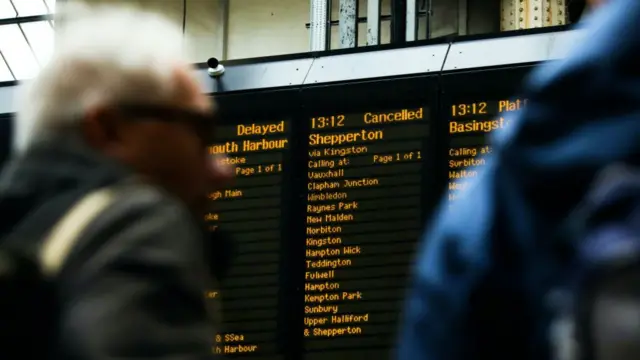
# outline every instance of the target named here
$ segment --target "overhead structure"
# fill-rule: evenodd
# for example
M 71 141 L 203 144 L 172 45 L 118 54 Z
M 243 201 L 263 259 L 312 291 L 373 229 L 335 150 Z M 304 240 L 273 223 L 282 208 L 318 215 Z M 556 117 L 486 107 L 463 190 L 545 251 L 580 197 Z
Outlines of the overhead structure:
M 215 25 L 216 27 L 215 33 L 218 37 L 217 41 L 215 42 L 216 46 L 213 54 L 219 54 L 219 60 L 228 60 L 228 50 L 229 28 L 229 22 L 230 0 L 217 0 L 217 8 L 215 13 L 216 19 Z
M 328 14 L 330 14 L 330 7 L 328 3 L 329 0 L 310 0 L 310 51 L 322 51 L 327 50 L 328 46 L 327 45 L 328 39 L 327 34 L 330 20 Z
M 315 86 L 341 82 L 358 82 L 379 78 L 402 77 L 423 74 L 438 74 L 444 72 L 526 64 L 563 58 L 571 48 L 572 44 L 580 43 L 585 38 L 584 28 L 532 34 L 516 34 L 495 38 L 456 41 L 455 37 L 451 42 L 394 49 L 383 49 L 372 52 L 358 52 L 333 56 L 294 58 L 287 56 L 271 61 L 244 62 L 226 66 L 224 88 L 217 80 L 210 77 L 205 68 L 194 69 L 194 76 L 199 79 L 204 93 L 211 94 L 225 92 L 252 91 L 294 87 Z M 17 84 L 7 84 L 0 87 L 0 114 L 15 112 L 17 103 L 13 101 L 21 85 Z
M 357 47 L 357 24 L 358 0 L 340 0 L 339 7 L 339 39 L 340 49 Z
M 367 3 L 367 45 L 378 45 L 380 41 L 380 16 L 381 0 L 368 0 Z
M 502 0 L 501 5 L 501 31 L 508 31 L 528 29 L 544 27 L 565 25 L 568 23 L 567 0 Z
M 34 77 L 42 65 L 46 63 L 51 55 L 53 48 L 53 21 L 50 16 L 55 10 L 55 0 L 0 0 L 0 82 L 28 79 Z

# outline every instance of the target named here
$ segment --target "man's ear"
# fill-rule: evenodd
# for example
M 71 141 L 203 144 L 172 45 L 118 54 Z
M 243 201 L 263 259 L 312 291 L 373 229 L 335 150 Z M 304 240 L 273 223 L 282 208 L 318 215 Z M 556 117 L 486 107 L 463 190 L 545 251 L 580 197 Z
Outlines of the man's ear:
M 106 149 L 118 144 L 121 140 L 121 129 L 119 129 L 121 123 L 117 112 L 107 108 L 101 107 L 97 107 L 86 112 L 82 122 L 82 135 L 86 142 L 93 148 L 106 150 Z

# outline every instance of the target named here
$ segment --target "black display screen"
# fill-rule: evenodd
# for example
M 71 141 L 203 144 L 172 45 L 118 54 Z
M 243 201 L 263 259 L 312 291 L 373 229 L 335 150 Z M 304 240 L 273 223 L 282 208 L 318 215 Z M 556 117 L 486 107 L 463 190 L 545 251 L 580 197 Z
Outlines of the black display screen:
M 446 181 L 446 197 L 449 203 L 455 202 L 468 188 L 486 162 L 486 156 L 493 152 L 492 137 L 498 132 L 509 127 L 514 118 L 515 113 L 524 108 L 529 100 L 516 96 L 521 81 L 529 71 L 531 67 L 518 67 L 509 69 L 474 72 L 466 74 L 443 76 L 439 120 L 445 140 L 441 146 L 445 149 L 439 152 L 445 165 Z M 473 87 L 463 86 L 474 83 Z
M 430 109 L 425 106 L 346 114 L 331 114 L 309 118 L 309 122 L 305 232 L 304 314 L 303 321 L 306 352 L 314 352 L 338 349 L 356 349 L 387 346 L 391 344 L 399 315 L 400 303 L 404 292 L 407 269 L 423 224 L 422 196 L 426 158 L 423 153 L 431 131 Z
M 389 359 L 395 342 L 408 278 L 415 249 L 433 209 L 440 203 L 457 201 L 485 163 L 484 155 L 492 153 L 491 135 L 509 126 L 513 114 L 527 105 L 527 99 L 513 97 L 529 67 L 512 70 L 495 70 L 447 75 L 436 81 L 427 78 L 370 83 L 361 86 L 337 85 L 280 97 L 298 106 L 283 106 L 282 115 L 291 115 L 291 121 L 239 122 L 243 128 L 250 126 L 254 139 L 289 140 L 289 146 L 256 152 L 229 151 L 229 147 L 219 147 L 217 152 L 226 152 L 237 166 L 237 187 L 247 198 L 215 201 L 221 205 L 228 201 L 230 208 L 220 207 L 218 222 L 237 234 L 239 247 L 246 249 L 238 257 L 231 277 L 223 285 L 221 291 L 227 330 L 237 336 L 229 341 L 221 341 L 216 349 L 223 354 L 248 359 L 276 359 L 337 360 L 358 358 Z M 224 126 L 221 132 L 230 134 L 225 140 L 245 141 L 237 128 Z M 223 350 L 229 348 L 246 346 L 243 352 Z
M 488 135 L 509 126 L 510 114 L 526 105 L 526 99 L 513 97 L 528 68 L 471 72 L 435 77 L 427 76 L 350 85 L 338 84 L 320 88 L 268 93 L 262 92 L 221 96 L 217 99 L 223 112 L 217 142 L 209 147 L 210 154 L 226 154 L 226 162 L 234 165 L 236 178 L 231 186 L 208 194 L 211 209 L 203 216 L 211 231 L 224 231 L 232 234 L 236 252 L 227 276 L 204 295 L 217 308 L 222 319 L 212 352 L 231 358 L 273 360 L 297 360 L 388 359 L 395 343 L 404 295 L 415 249 L 430 215 L 440 202 L 457 200 L 485 162 L 482 156 L 492 151 Z M 8 134 L 9 128 L 0 123 L 2 134 Z
M 444 117 L 448 117 L 447 123 L 449 139 L 446 157 L 447 158 L 448 198 L 450 202 L 456 201 L 468 188 L 472 180 L 478 176 L 480 168 L 486 164 L 486 156 L 492 153 L 491 138 L 492 134 L 509 126 L 512 120 L 512 114 L 526 106 L 527 100 L 519 98 L 507 98 L 503 99 L 487 98 L 481 98 L 480 101 L 467 101 L 445 104 Z
M 230 187 L 210 193 L 211 207 L 205 218 L 211 231 L 223 230 L 231 234 L 235 243 L 235 259 L 229 273 L 220 283 L 218 289 L 211 289 L 205 296 L 220 305 L 223 322 L 216 337 L 215 353 L 225 355 L 278 354 L 277 339 L 281 323 L 278 316 L 281 293 L 282 249 L 288 211 L 287 200 L 283 198 L 286 188 L 285 174 L 289 174 L 290 138 L 290 119 L 269 121 L 252 121 L 220 126 L 218 130 L 218 142 L 209 147 L 209 154 L 224 154 L 228 157 L 219 161 L 233 165 L 235 170 L 235 181 Z

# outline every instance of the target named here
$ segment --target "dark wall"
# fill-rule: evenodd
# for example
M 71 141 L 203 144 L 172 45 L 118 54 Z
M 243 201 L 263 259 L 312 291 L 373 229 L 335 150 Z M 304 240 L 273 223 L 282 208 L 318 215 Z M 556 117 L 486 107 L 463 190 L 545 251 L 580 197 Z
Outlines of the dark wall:
M 13 123 L 12 117 L 5 115 L 0 115 L 0 169 L 3 167 L 10 154 L 12 134 L 13 130 Z
M 429 21 L 430 29 L 430 38 L 436 38 L 445 36 L 458 34 L 458 0 L 431 0 L 431 16 Z
M 577 23 L 580 19 L 584 13 L 586 7 L 586 3 L 585 0 L 570 0 L 568 4 L 568 8 L 569 18 L 570 23 Z
M 430 37 L 435 38 L 450 35 L 470 35 L 496 33 L 500 31 L 500 0 L 431 0 L 431 5 L 432 15 L 430 19 Z
M 494 33 L 500 32 L 500 0 L 467 0 L 467 12 L 468 16 L 467 21 L 467 35 Z

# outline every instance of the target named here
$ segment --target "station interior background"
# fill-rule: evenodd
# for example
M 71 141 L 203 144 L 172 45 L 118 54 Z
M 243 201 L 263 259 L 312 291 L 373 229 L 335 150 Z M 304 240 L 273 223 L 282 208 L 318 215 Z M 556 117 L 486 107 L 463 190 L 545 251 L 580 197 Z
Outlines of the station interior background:
M 310 50 L 310 22 L 312 7 L 322 2 L 315 0 L 80 0 L 92 4 L 124 4 L 160 12 L 184 28 L 185 33 L 193 40 L 193 63 L 202 62 L 214 56 L 222 61 L 306 52 Z M 416 8 L 416 40 L 439 38 L 454 35 L 485 34 L 536 27 L 564 25 L 570 22 L 566 9 L 580 5 L 585 1 L 552 0 L 414 0 Z M 56 21 L 50 16 L 64 0 L 0 0 L 0 82 L 32 78 L 48 57 L 54 45 L 53 29 Z M 380 29 L 379 44 L 389 44 L 392 40 L 392 17 L 395 0 L 357 0 L 358 26 L 356 47 L 378 45 L 367 43 L 367 10 L 371 3 L 379 1 Z M 325 0 L 330 10 L 330 41 L 327 51 L 342 47 L 339 40 L 340 0 Z
M 74 0 L 90 4 L 122 4 L 161 13 L 181 27 L 192 42 L 192 63 L 205 63 L 211 56 L 226 62 L 225 85 L 206 75 L 206 66 L 197 70 L 208 83 L 203 91 L 217 95 L 222 108 L 231 108 L 239 112 L 238 119 L 249 119 L 259 111 L 261 119 L 292 117 L 291 124 L 302 124 L 308 114 L 335 111 L 346 112 L 363 106 L 379 109 L 406 102 L 425 103 L 445 93 L 437 103 L 462 105 L 463 99 L 500 99 L 509 96 L 533 63 L 542 60 L 501 62 L 504 71 L 499 72 L 487 64 L 491 59 L 533 48 L 530 42 L 517 42 L 522 48 L 504 47 L 493 54 L 483 46 L 477 59 L 489 59 L 477 67 L 489 71 L 485 74 L 454 67 L 453 74 L 436 78 L 435 73 L 447 72 L 442 61 L 427 72 L 407 70 L 414 78 L 384 75 L 384 68 L 405 50 L 430 50 L 439 47 L 429 42 L 439 43 L 444 60 L 453 46 L 470 39 L 499 37 L 502 33 L 541 28 L 549 33 L 567 30 L 581 12 L 585 0 Z M 55 45 L 55 13 L 68 0 L 0 0 L 0 166 L 9 157 L 10 149 L 14 94 L 21 81 L 34 77 L 49 58 Z M 359 61 L 335 61 L 331 76 L 323 83 L 315 84 L 305 76 L 298 76 L 295 61 L 309 60 L 311 70 L 315 60 L 337 58 L 336 53 Z M 278 323 L 294 325 L 284 331 L 294 331 L 303 325 L 286 300 L 278 303 Z M 344 10 L 348 6 L 355 6 L 356 37 L 344 41 Z M 301 241 L 298 247 L 284 249 L 281 263 L 294 263 L 303 258 L 304 245 Z M 290 281 L 298 272 L 282 270 L 283 298 L 292 292 L 298 282 Z M 321 44 L 316 41 L 318 12 L 324 12 L 326 17 Z M 424 188 L 438 188 L 430 182 L 446 184 L 447 172 L 430 176 Z M 395 54 L 384 56 L 384 62 L 371 60 L 373 53 L 360 51 L 386 49 Z M 288 75 L 309 86 L 304 92 L 296 90 L 286 79 Z M 547 61 L 551 52 L 550 44 L 538 42 L 543 58 Z M 435 55 L 424 51 L 422 56 L 406 57 L 420 63 Z M 257 58 L 314 52 L 300 57 L 283 57 L 267 60 Z M 412 212 L 416 219 L 432 210 L 426 205 L 423 210 Z M 316 76 L 321 79 L 329 72 L 319 64 Z M 424 204 L 435 205 L 433 195 L 423 195 Z M 287 351 L 296 355 L 298 345 L 286 343 Z M 377 22 L 378 36 L 369 35 L 373 22 Z M 294 227 L 302 233 L 303 221 L 291 221 Z M 432 105 L 431 118 L 437 119 L 438 105 Z M 282 63 L 267 75 L 268 64 Z M 389 79 L 395 81 L 391 92 L 384 81 Z M 415 41 L 424 46 L 401 49 Z M 424 149 L 431 149 L 431 142 L 422 139 Z M 369 67 L 371 71 L 353 71 L 357 67 Z M 407 27 L 413 29 L 412 39 L 408 39 Z M 309 360 L 341 357 L 305 357 Z M 454 95 L 444 89 L 459 89 Z M 226 117 L 237 121 L 236 113 Z M 372 8 L 376 8 L 377 16 L 372 17 Z M 436 163 L 447 161 L 442 155 Z M 449 140 L 442 135 L 440 144 Z M 285 102 L 273 99 L 296 99 Z M 408 12 L 408 4 L 416 7 Z M 432 150 L 443 146 L 434 144 Z

